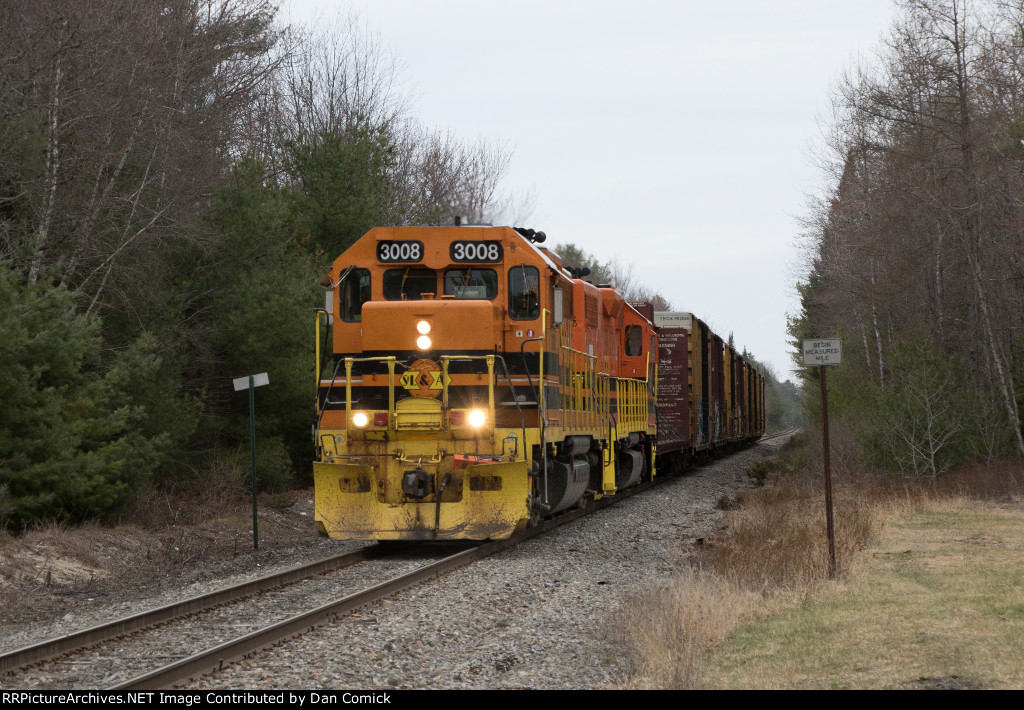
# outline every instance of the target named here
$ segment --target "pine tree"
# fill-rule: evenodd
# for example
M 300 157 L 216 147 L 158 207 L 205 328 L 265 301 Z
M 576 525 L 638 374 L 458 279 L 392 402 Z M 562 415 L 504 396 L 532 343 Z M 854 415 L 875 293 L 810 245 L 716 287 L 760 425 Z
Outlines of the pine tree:
M 147 341 L 101 359 L 99 319 L 77 314 L 72 293 L 41 278 L 31 285 L 25 276 L 0 263 L 0 413 L 0 489 L 6 490 L 7 525 L 16 526 L 44 516 L 79 519 L 106 513 L 146 482 L 166 444 L 166 436 L 147 437 L 133 429 L 146 413 L 132 400 L 130 384 L 160 366 Z

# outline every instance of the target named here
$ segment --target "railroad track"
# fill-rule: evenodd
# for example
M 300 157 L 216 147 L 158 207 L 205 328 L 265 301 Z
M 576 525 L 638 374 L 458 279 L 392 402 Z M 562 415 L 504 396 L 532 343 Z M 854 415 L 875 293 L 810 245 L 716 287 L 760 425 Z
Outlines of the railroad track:
M 33 644 L 0 654 L 0 673 L 4 673 L 151 627 L 302 580 L 312 576 L 338 570 L 379 555 L 380 551 L 368 546 L 354 552 L 334 556 L 250 581 L 118 619 L 66 635 Z
M 217 668 L 248 653 L 334 619 L 351 610 L 511 546 L 525 538 L 554 527 L 550 525 L 530 529 L 529 534 L 472 547 L 446 545 L 446 555 L 427 564 L 419 564 L 424 556 L 437 557 L 439 552 L 421 544 L 412 547 L 416 560 L 401 559 L 411 546 L 377 544 L 233 586 L 0 654 L 0 687 L 25 687 L 24 678 L 43 676 L 45 687 L 67 688 L 79 684 L 92 689 L 101 686 L 125 689 L 164 687 Z M 190 619 L 190 627 L 175 632 L 187 642 L 200 643 L 215 629 L 236 625 L 231 620 L 264 614 L 267 606 L 286 611 L 290 602 L 279 593 L 268 599 L 274 592 L 320 577 L 321 592 L 311 594 L 323 599 L 338 595 L 338 578 L 326 576 L 361 563 L 377 563 L 381 570 L 360 573 L 378 581 L 315 609 L 288 614 L 281 614 L 265 627 L 237 635 L 198 653 L 169 649 L 159 638 L 148 642 L 145 636 L 161 636 L 153 631 Z M 120 669 L 148 664 L 149 669 L 123 682 L 110 661 L 117 660 Z M 154 662 L 172 654 L 173 660 L 157 668 Z M 243 607 L 232 613 L 232 607 L 244 603 L 258 609 Z
M 574 510 L 517 533 L 506 539 L 476 545 L 318 607 L 295 615 L 279 622 L 115 685 L 112 689 L 133 690 L 164 688 L 200 675 L 221 669 L 225 664 L 242 658 L 255 651 L 332 621 L 353 610 L 475 561 L 495 554 L 588 514 L 643 491 L 661 481 L 655 481 L 632 488 L 621 494 L 596 501 L 586 509 Z
M 783 437 L 790 437 L 801 431 L 799 428 L 792 427 L 775 433 L 763 436 L 758 441 L 765 441 Z
M 20 674 L 12 675 L 12 670 L 45 662 L 70 667 L 65 673 L 49 672 L 48 677 L 58 676 L 55 687 L 69 687 L 67 678 L 81 678 L 84 667 L 119 661 L 127 652 L 138 658 L 161 660 L 173 655 L 171 662 L 122 680 L 124 673 L 114 672 L 95 678 L 87 687 L 102 686 L 126 690 L 164 688 L 216 670 L 255 651 L 334 620 L 352 610 L 513 546 L 523 541 L 643 491 L 671 477 L 664 477 L 601 500 L 591 502 L 586 510 L 574 510 L 503 540 L 477 545 L 422 565 L 405 564 L 399 572 L 365 588 L 347 593 L 324 605 L 280 617 L 263 627 L 234 636 L 197 653 L 165 650 L 157 643 L 158 651 L 108 651 L 95 646 L 117 639 L 136 638 L 143 631 L 198 616 L 213 609 L 228 609 L 227 616 L 232 617 L 229 605 L 293 585 L 301 581 L 324 576 L 360 563 L 386 561 L 399 547 L 392 545 L 371 545 L 351 553 L 330 558 L 97 626 L 82 631 L 28 646 L 0 655 L 0 684 L 7 687 L 17 686 Z M 82 661 L 66 655 L 91 647 L 91 656 Z M 206 630 L 191 633 L 190 639 L 205 644 Z M 763 438 L 769 439 L 792 434 L 792 430 Z M 418 546 L 417 559 L 423 556 L 423 546 Z M 328 597 L 328 593 L 318 594 L 318 598 Z M 215 619 L 213 626 L 223 623 Z
M 155 641 L 156 650 L 125 650 L 122 644 L 157 628 L 265 594 L 270 591 L 347 568 L 361 562 L 387 560 L 390 550 L 402 550 L 398 546 L 378 544 L 203 595 L 11 651 L 0 655 L 0 686 L 21 687 L 20 680 L 27 674 L 11 672 L 34 664 L 47 663 L 52 669 L 42 673 L 54 687 L 66 688 L 75 683 L 84 683 L 84 687 L 103 687 L 126 690 L 164 688 L 216 670 L 255 651 L 333 620 L 352 610 L 505 549 L 656 485 L 648 482 L 616 496 L 596 501 L 586 509 L 572 511 L 503 540 L 480 544 L 402 572 L 316 608 L 296 613 L 193 654 L 179 651 L 170 662 L 124 680 L 117 677 L 117 672 L 102 671 L 101 677 L 88 673 L 89 666 L 109 666 L 114 659 L 120 664 L 125 658 L 158 659 L 173 653 Z M 181 636 L 205 638 L 206 632 L 184 631 Z M 108 650 L 104 645 L 117 641 L 121 649 Z M 424 545 L 417 545 L 417 556 L 422 557 Z
M 435 559 L 441 554 L 436 550 L 405 550 L 385 545 L 368 545 L 360 550 L 300 567 L 108 623 L 2 655 L 5 668 L 19 666 L 23 669 L 0 675 L 0 686 L 32 688 L 108 688 L 190 656 L 198 648 L 221 645 L 229 640 L 250 634 L 257 626 L 272 625 L 309 607 L 309 598 L 328 599 L 409 571 L 422 565 L 424 558 Z

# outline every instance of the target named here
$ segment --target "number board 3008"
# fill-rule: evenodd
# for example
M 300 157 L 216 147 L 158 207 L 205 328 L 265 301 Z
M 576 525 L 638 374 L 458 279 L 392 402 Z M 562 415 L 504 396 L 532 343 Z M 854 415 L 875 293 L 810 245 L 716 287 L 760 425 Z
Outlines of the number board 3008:
M 381 241 L 377 243 L 377 255 L 378 261 L 387 263 L 404 262 L 418 262 L 422 260 L 424 253 L 423 245 L 421 241 L 406 240 L 401 241 Z
M 500 262 L 503 256 L 502 243 L 494 241 L 453 241 L 450 247 L 450 255 L 452 260 L 456 262 L 466 262 L 489 263 Z

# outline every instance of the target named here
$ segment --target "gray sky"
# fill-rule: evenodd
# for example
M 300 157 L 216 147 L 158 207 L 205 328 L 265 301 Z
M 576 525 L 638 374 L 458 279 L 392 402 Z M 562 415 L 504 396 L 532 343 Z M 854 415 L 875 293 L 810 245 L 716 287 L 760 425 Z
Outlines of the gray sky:
M 786 340 L 786 314 L 799 306 L 795 294 L 797 217 L 805 213 L 806 194 L 821 190 L 822 177 L 810 158 L 810 146 L 820 142 L 817 117 L 827 112 L 830 83 L 859 56 L 869 56 L 894 16 L 892 0 L 733 0 L 729 2 L 640 0 L 614 2 L 570 0 L 495 2 L 488 0 L 285 0 L 286 11 L 297 21 L 354 9 L 404 63 L 403 82 L 425 125 L 451 129 L 466 139 L 506 140 L 516 151 L 503 189 L 536 194 L 530 226 L 548 233 L 548 244 L 573 242 L 598 256 L 635 263 L 635 274 L 669 299 L 676 309 L 695 313 L 725 338 L 733 331 L 737 346 L 774 365 L 782 380 L 790 376 L 791 361 Z

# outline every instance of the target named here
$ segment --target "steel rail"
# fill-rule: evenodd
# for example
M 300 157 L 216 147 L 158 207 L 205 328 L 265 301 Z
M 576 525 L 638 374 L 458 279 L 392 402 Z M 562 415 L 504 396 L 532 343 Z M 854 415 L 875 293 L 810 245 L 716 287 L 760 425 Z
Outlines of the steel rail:
M 786 436 L 791 436 L 801 431 L 799 428 L 794 427 L 784 430 L 764 435 L 756 441 L 765 441 Z
M 196 613 L 210 608 L 311 577 L 347 567 L 358 562 L 380 557 L 384 552 L 382 546 L 368 546 L 356 551 L 326 558 L 277 573 L 118 619 L 62 636 L 19 648 L 0 655 L 0 672 L 6 672 L 159 624 Z

